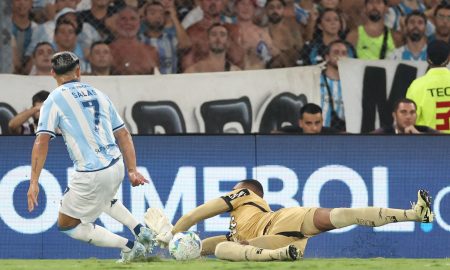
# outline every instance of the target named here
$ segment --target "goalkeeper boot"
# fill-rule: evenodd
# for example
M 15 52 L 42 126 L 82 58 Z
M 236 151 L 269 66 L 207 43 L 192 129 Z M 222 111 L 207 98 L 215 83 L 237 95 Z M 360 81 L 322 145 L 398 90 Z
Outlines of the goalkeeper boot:
M 428 191 L 424 190 L 419 190 L 418 193 L 418 198 L 417 202 L 413 205 L 413 210 L 414 210 L 419 221 L 423 223 L 428 223 L 432 222 L 434 218 L 434 214 L 431 210 L 431 195 L 430 197 Z
M 140 243 L 137 241 L 135 241 L 134 244 L 133 248 L 128 252 L 121 252 L 121 256 L 122 258 L 118 261 L 116 262 L 121 263 L 128 263 L 134 261 L 145 258 L 146 250 L 144 246 Z
M 291 245 L 278 249 L 279 253 L 280 260 L 289 260 L 293 261 L 302 259 L 303 258 L 303 254 L 301 250 L 299 249 L 294 245 Z
M 140 233 L 136 236 L 136 240 L 144 246 L 146 250 L 146 253 L 151 253 L 153 250 L 154 246 L 156 246 L 156 235 L 150 228 L 143 226 L 140 229 Z

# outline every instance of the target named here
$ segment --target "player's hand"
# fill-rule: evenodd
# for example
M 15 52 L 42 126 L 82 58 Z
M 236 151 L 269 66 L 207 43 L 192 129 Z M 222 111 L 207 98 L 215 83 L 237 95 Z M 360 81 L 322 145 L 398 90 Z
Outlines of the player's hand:
M 168 232 L 161 233 L 156 236 L 156 238 L 158 245 L 162 248 L 167 248 L 167 247 L 169 243 L 171 239 L 172 241 L 173 235 L 171 231 L 166 231 Z
M 404 129 L 404 133 L 407 134 L 420 134 L 422 133 L 418 131 L 414 126 L 415 125 L 410 125 L 412 126 L 409 126 Z
M 32 212 L 34 210 L 35 206 L 38 206 L 38 200 L 37 202 L 39 191 L 39 186 L 37 182 L 38 181 L 30 181 L 30 184 L 29 189 L 27 193 L 28 204 L 28 208 L 29 212 Z
M 165 233 L 172 230 L 173 226 L 170 221 L 165 214 L 160 208 L 154 208 L 152 207 L 147 210 L 145 215 L 144 216 L 144 220 L 147 226 L 158 235 L 159 234 Z
M 134 170 L 129 170 L 128 173 L 130 182 L 133 187 L 141 185 L 144 185 L 145 183 L 149 183 L 149 180 L 145 179 L 138 171 Z

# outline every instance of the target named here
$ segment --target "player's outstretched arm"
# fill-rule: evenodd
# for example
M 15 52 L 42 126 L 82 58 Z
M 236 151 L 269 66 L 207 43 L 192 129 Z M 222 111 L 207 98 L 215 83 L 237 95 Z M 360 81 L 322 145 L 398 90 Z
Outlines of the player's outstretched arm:
M 40 174 L 45 163 L 48 151 L 48 146 L 51 136 L 45 133 L 42 133 L 37 136 L 34 143 L 32 151 L 31 163 L 32 167 L 31 172 L 31 176 L 29 189 L 27 194 L 28 204 L 28 208 L 29 212 L 33 211 L 38 204 L 37 200 L 39 191 L 39 187 L 38 182 Z
M 168 244 L 175 234 L 179 232 L 186 231 L 191 227 L 199 222 L 203 220 L 223 213 L 229 210 L 229 207 L 225 201 L 221 198 L 216 198 L 205 203 L 192 210 L 188 213 L 182 216 L 176 223 L 171 231 L 161 232 L 156 238 L 163 246 Z
M 150 182 L 142 176 L 137 170 L 135 150 L 133 142 L 130 134 L 125 127 L 115 131 L 114 135 L 122 152 L 130 181 L 133 187 L 136 186 L 143 185 L 146 183 Z
M 177 222 L 172 230 L 173 234 L 184 231 L 187 231 L 191 227 L 201 221 L 226 212 L 229 210 L 229 207 L 225 201 L 221 198 L 216 198 L 205 203 L 199 206 L 188 213 L 182 216 Z

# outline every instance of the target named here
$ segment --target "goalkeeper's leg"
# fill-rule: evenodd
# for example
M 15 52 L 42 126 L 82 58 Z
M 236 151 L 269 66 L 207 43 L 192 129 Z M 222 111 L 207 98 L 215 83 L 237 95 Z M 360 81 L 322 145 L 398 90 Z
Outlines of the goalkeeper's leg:
M 220 259 L 228 260 L 233 261 L 263 261 L 286 260 L 295 260 L 301 258 L 303 254 L 299 252 L 295 245 L 291 245 L 277 249 L 264 249 L 249 245 L 245 245 L 235 242 L 220 242 L 216 247 L 215 252 L 215 256 Z
M 325 231 L 346 227 L 352 225 L 358 225 L 376 227 L 391 223 L 408 221 L 429 222 L 433 221 L 433 214 L 430 208 L 430 202 L 431 200 L 426 191 L 420 190 L 418 192 L 418 200 L 416 204 L 414 204 L 412 209 L 399 209 L 372 207 L 360 208 L 337 208 L 331 209 L 319 208 L 315 211 L 307 214 L 301 229 L 302 233 L 306 235 L 315 235 Z

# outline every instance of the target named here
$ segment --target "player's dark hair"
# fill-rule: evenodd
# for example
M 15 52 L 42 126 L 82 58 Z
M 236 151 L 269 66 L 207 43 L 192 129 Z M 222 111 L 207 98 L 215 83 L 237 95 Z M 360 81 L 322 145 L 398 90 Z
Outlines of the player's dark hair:
M 393 108 L 393 112 L 396 112 L 401 102 L 402 103 L 413 104 L 416 109 L 417 109 L 416 103 L 412 100 L 408 98 L 400 98 L 402 99 L 398 99 L 394 104 Z
M 49 92 L 45 90 L 42 90 L 33 95 L 32 99 L 32 103 L 33 107 L 37 102 L 44 102 L 46 100 L 50 93 Z
M 246 179 L 239 182 L 242 183 L 246 185 L 251 185 L 254 189 L 255 187 L 255 193 L 261 193 L 257 195 L 259 195 L 263 196 L 264 195 L 264 191 L 263 187 L 260 182 L 254 179 Z
M 54 54 L 51 60 L 52 68 L 56 75 L 62 75 L 74 70 L 78 65 L 79 67 L 79 58 L 73 53 L 68 51 L 65 51 Z
M 321 113 L 322 115 L 322 111 L 321 107 L 316 104 L 312 103 L 306 103 L 300 110 L 300 119 L 304 119 L 303 118 L 304 113 L 314 114 Z

